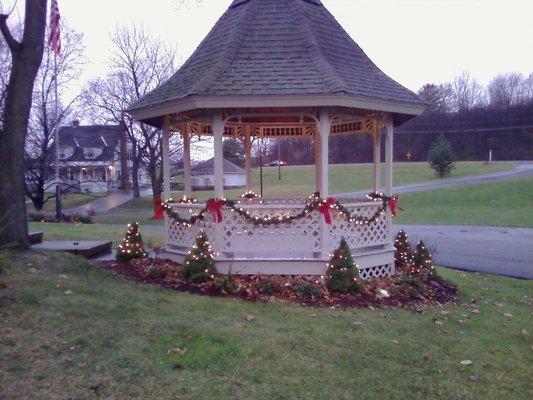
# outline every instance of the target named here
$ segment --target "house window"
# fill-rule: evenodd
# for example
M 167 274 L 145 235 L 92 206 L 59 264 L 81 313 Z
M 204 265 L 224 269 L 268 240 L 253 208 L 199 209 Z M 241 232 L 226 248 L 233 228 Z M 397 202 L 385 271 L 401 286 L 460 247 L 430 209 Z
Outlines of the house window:
M 67 151 L 65 147 L 60 147 L 59 150 L 59 159 L 63 160 L 67 158 Z

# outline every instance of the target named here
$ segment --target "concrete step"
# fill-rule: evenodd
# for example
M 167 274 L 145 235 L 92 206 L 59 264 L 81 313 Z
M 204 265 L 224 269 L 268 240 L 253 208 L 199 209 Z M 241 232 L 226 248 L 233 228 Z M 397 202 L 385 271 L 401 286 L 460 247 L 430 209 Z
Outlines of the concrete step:
M 99 257 L 106 254 L 111 254 L 112 248 L 112 241 L 43 241 L 43 242 L 32 246 L 32 249 L 40 250 L 61 251 L 70 253 L 80 255 L 86 258 L 92 258 Z

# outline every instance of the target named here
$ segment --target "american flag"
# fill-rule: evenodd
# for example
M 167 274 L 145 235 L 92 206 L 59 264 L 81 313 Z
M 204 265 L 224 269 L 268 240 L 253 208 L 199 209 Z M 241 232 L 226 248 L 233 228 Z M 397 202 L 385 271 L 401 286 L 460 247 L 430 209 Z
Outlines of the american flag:
M 53 52 L 58 56 L 60 55 L 61 51 L 61 46 L 60 23 L 60 15 L 57 0 L 52 0 L 51 3 L 50 15 L 49 34 L 49 38 L 48 45 Z

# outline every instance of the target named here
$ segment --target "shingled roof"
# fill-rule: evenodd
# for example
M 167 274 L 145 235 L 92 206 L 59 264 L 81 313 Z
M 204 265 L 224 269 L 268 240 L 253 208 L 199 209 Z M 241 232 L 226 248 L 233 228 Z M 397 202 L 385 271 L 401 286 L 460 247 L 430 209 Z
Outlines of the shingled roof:
M 89 125 L 85 126 L 78 125 L 74 126 L 61 126 L 58 133 L 60 147 L 69 147 L 74 150 L 71 156 L 61 161 L 65 162 L 84 162 L 113 161 L 117 158 L 118 145 L 123 134 L 123 128 L 119 125 Z M 86 158 L 84 152 L 84 148 L 96 148 L 102 150 L 100 155 L 94 158 Z M 51 147 L 55 149 L 55 143 Z
M 370 101 L 384 102 L 390 106 L 385 111 L 395 111 L 390 105 L 400 103 L 407 114 L 414 114 L 408 110 L 421 108 L 425 105 L 416 95 L 387 76 L 375 65 L 345 31 L 319 0 L 235 0 L 186 63 L 171 78 L 133 105 L 130 110 L 134 116 L 140 118 L 153 118 L 169 104 L 193 98 L 249 96 L 282 96 L 339 95 Z
M 192 175 L 197 175 L 214 174 L 214 158 L 210 159 L 202 162 L 196 165 L 191 169 Z M 245 170 L 233 163 L 226 159 L 223 159 L 223 174 L 245 174 Z

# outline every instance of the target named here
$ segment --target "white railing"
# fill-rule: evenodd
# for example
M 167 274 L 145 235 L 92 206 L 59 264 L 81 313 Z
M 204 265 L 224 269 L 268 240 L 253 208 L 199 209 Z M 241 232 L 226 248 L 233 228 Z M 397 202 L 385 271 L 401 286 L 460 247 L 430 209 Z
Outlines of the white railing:
M 391 243 L 391 228 L 388 214 L 378 216 L 377 220 L 367 225 L 361 225 L 348 221 L 337 211 L 331 210 L 332 223 L 328 225 L 323 223 L 323 215 L 317 211 L 311 212 L 303 218 L 288 223 L 267 226 L 255 225 L 227 207 L 222 208 L 223 221 L 217 225 L 209 212 L 204 219 L 191 226 L 183 226 L 167 217 L 167 250 L 182 253 L 188 251 L 194 243 L 196 235 L 202 230 L 207 234 L 215 252 L 226 258 L 264 260 L 274 259 L 283 260 L 315 259 L 322 254 L 331 252 L 339 243 L 342 237 L 346 238 L 350 247 L 354 253 L 366 248 L 377 248 Z M 241 200 L 239 206 L 253 217 L 260 217 L 299 213 L 305 207 L 306 199 L 260 200 Z M 383 203 L 365 200 L 346 200 L 342 205 L 353 214 L 369 218 L 378 211 Z M 173 209 L 183 218 L 189 218 L 204 208 L 204 204 L 172 204 Z M 321 242 L 321 229 L 327 229 L 327 241 Z

